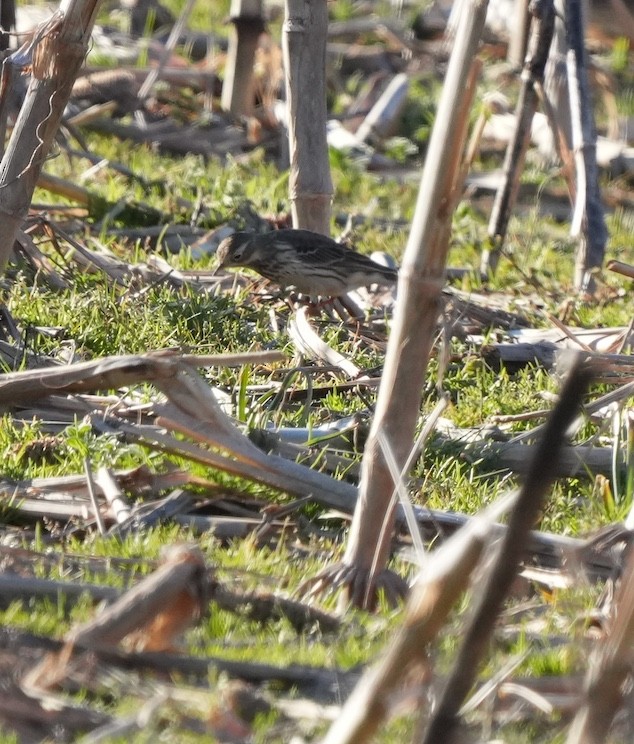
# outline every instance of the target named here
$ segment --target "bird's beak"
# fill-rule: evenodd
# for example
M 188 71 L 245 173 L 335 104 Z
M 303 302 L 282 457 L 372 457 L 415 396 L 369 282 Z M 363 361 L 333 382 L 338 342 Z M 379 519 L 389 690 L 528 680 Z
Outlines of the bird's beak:
M 219 270 L 223 268 L 224 263 L 222 260 L 218 260 L 217 257 L 217 253 L 216 251 L 216 256 L 217 262 L 215 268 L 212 270 L 211 275 L 212 276 L 216 275 Z M 218 249 L 220 246 L 219 244 Z
M 212 270 L 211 275 L 212 276 L 216 275 L 219 271 L 219 270 L 223 268 L 224 264 L 222 261 L 218 261 L 214 269 Z

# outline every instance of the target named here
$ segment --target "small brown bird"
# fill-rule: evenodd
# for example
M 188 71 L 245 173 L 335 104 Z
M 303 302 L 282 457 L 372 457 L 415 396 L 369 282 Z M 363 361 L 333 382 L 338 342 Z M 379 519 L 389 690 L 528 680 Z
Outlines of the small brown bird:
M 283 229 L 261 234 L 238 232 L 224 239 L 220 244 L 217 251 L 219 262 L 218 268 L 241 266 L 250 268 L 283 288 L 293 288 L 298 292 L 312 296 L 339 296 L 357 288 L 375 283 L 385 286 L 394 284 L 397 280 L 397 270 L 380 264 L 368 257 L 345 247 L 327 236 L 307 230 Z

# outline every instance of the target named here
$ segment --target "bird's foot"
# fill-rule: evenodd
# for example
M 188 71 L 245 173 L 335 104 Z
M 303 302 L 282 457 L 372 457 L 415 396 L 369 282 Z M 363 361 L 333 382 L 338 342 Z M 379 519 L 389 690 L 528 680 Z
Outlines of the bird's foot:
M 300 307 L 306 307 L 308 315 L 312 317 L 319 316 L 323 311 L 333 320 L 335 312 L 341 317 L 340 309 L 337 308 L 338 298 L 328 297 L 312 297 L 308 295 L 295 293 L 291 293 L 288 297 L 288 303 L 293 312 Z

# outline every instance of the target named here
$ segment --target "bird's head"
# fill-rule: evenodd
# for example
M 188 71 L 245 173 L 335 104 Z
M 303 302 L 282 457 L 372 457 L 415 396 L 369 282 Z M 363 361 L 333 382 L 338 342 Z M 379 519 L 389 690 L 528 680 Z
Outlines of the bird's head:
M 236 232 L 223 240 L 220 244 L 217 250 L 218 268 L 237 266 L 248 266 L 252 256 L 256 247 L 253 243 L 254 236 L 250 233 L 242 232 Z

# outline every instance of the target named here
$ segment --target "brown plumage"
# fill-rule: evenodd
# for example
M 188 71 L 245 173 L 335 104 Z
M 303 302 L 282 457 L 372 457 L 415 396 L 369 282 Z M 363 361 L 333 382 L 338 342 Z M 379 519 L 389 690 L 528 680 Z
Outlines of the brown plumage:
M 386 286 L 394 284 L 397 280 L 397 269 L 383 266 L 364 255 L 347 248 L 327 236 L 306 230 L 283 229 L 261 234 L 237 232 L 222 241 L 218 249 L 219 268 L 243 266 L 250 268 L 283 288 L 293 288 L 301 293 L 313 296 L 339 296 L 357 288 L 375 283 Z

